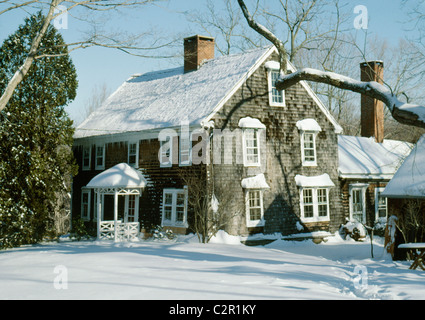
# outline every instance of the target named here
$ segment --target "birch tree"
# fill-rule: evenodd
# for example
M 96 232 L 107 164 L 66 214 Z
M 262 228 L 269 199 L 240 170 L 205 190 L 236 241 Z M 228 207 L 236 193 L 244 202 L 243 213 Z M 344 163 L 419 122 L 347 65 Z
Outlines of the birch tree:
M 47 11 L 42 25 L 32 41 L 30 50 L 27 56 L 21 65 L 16 70 L 11 78 L 7 80 L 7 85 L 1 94 L 0 101 L 0 112 L 4 109 L 11 98 L 15 90 L 27 74 L 35 60 L 44 58 L 58 56 L 56 55 L 46 54 L 40 46 L 41 41 L 45 37 L 47 29 L 52 22 L 61 15 L 70 13 L 78 8 L 90 13 L 91 16 L 95 15 L 99 15 L 125 8 L 132 9 L 151 4 L 162 0 L 126 0 L 122 1 L 106 0 L 87 0 L 83 1 L 71 0 L 64 1 L 60 0 L 52 0 L 48 1 L 38 0 L 31 0 L 18 2 L 10 0 L 0 0 L 0 16 L 14 10 L 21 9 L 29 10 L 34 8 L 43 9 Z M 158 49 L 168 46 L 171 43 L 158 39 L 153 41 L 148 45 L 144 46 L 140 45 L 141 35 L 131 36 L 126 37 L 121 34 L 110 35 L 98 33 L 95 25 L 92 31 L 80 41 L 63 44 L 68 48 L 68 53 L 77 49 L 98 46 L 116 49 L 128 54 L 145 57 L 153 57 L 152 51 Z

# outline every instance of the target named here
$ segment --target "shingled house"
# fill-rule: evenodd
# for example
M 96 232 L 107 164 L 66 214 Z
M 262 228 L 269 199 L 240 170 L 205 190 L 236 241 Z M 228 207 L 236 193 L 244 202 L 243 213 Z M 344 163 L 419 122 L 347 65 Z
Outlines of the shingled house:
M 126 81 L 95 111 L 75 131 L 74 151 L 80 170 L 73 182 L 72 215 L 96 223 L 115 222 L 114 231 L 118 230 L 116 223 L 136 223 L 138 228 L 159 224 L 181 234 L 193 231 L 193 213 L 188 201 L 192 190 L 181 173 L 198 177 L 218 204 L 218 210 L 231 217 L 223 227 L 230 234 L 245 235 L 259 232 L 288 234 L 321 230 L 335 232 L 344 221 L 338 174 L 338 135 L 343 131 L 306 82 L 302 82 L 284 91 L 277 91 L 274 85 L 279 73 L 278 54 L 274 47 L 255 49 L 239 54 L 214 58 L 214 38 L 196 36 L 184 39 L 185 66 L 133 76 Z M 224 201 L 225 196 L 231 195 L 231 201 Z

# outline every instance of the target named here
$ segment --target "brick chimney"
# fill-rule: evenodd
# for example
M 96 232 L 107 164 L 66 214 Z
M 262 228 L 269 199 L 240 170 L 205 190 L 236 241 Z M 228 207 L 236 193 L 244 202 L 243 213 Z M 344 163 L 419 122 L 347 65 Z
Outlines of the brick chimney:
M 184 39 L 184 73 L 199 69 L 202 63 L 206 60 L 214 59 L 214 55 L 215 45 L 214 38 L 199 35 L 195 35 Z
M 384 109 L 383 102 L 380 101 L 367 96 L 361 95 L 361 136 L 366 137 L 374 137 L 376 142 L 382 143 L 384 139 Z M 361 76 L 361 81 L 369 82 L 370 81 L 374 81 L 383 84 L 383 70 L 384 66 L 382 61 L 371 61 L 369 62 L 364 62 L 360 64 Z

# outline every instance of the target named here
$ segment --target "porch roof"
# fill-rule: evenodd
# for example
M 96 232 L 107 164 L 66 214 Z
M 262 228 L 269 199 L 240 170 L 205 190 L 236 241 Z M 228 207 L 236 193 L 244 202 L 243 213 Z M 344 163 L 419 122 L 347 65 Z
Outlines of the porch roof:
M 138 188 L 142 188 L 146 187 L 147 183 L 145 178 L 142 173 L 125 163 L 120 163 L 102 172 L 96 176 L 87 184 L 86 188 L 118 188 L 116 189 L 129 188 L 133 189 Z

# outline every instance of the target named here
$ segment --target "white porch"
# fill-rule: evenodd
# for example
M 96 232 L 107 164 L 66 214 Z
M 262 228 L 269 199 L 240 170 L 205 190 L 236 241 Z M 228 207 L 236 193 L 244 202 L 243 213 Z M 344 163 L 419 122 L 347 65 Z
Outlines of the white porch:
M 142 190 L 147 184 L 146 180 L 140 172 L 125 163 L 122 163 L 104 171 L 96 176 L 87 184 L 86 188 L 94 189 L 96 199 L 97 217 L 97 237 L 99 240 L 106 239 L 117 241 L 129 241 L 138 239 L 140 229 L 139 218 L 139 202 Z M 106 197 L 113 198 L 113 220 L 105 220 L 105 215 L 106 209 L 110 209 L 107 202 L 105 201 Z M 119 201 L 121 197 L 125 201 Z M 119 203 L 121 204 L 119 209 Z

